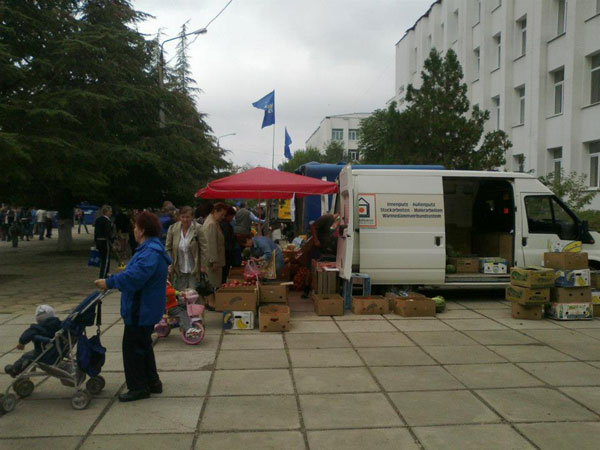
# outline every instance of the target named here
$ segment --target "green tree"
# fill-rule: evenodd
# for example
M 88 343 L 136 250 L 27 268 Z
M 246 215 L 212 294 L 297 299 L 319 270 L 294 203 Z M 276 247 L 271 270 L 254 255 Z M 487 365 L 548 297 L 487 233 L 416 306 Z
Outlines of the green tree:
M 293 173 L 298 167 L 309 162 L 324 162 L 324 156 L 319 150 L 315 148 L 310 147 L 303 150 L 297 150 L 293 153 L 292 158 L 280 165 L 279 168 L 280 170 Z
M 539 177 L 539 180 L 547 186 L 556 196 L 560 198 L 574 211 L 580 211 L 592 202 L 597 193 L 596 191 L 589 191 L 589 186 L 586 180 L 588 175 L 575 172 L 570 172 L 567 176 L 562 168 L 560 172 L 550 172 L 548 175 Z
M 325 162 L 335 164 L 339 162 L 343 162 L 347 161 L 346 151 L 343 144 L 339 141 L 331 140 L 326 145 L 324 153 L 322 162 Z
M 490 115 L 488 111 L 483 111 L 476 107 L 470 108 L 467 96 L 467 86 L 462 81 L 463 76 L 462 69 L 454 51 L 450 49 L 443 58 L 437 50 L 432 49 L 421 73 L 422 82 L 419 90 L 409 84 L 405 98 L 406 108 L 399 113 L 393 102 L 387 110 L 379 110 L 372 116 L 362 122 L 360 144 L 366 163 L 442 164 L 449 169 L 489 170 L 505 164 L 505 151 L 512 146 L 505 133 L 501 130 L 484 133 L 484 125 Z

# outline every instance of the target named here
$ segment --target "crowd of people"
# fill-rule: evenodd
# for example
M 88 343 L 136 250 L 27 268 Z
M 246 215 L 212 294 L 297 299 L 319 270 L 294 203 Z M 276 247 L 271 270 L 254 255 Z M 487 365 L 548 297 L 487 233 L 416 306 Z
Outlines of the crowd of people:
M 0 206 L 0 241 L 12 242 L 12 247 L 18 247 L 19 241 L 31 241 L 35 236 L 42 240 L 52 238 L 52 233 L 53 225 L 56 215 L 56 211 L 48 211 L 34 207 L 26 207 L 7 205 Z

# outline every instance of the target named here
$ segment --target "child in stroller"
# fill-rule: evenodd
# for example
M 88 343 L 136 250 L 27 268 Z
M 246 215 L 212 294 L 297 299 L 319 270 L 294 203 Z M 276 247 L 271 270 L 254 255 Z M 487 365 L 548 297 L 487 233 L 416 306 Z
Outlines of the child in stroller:
M 14 378 L 24 371 L 31 362 L 43 353 L 42 343 L 34 337 L 41 336 L 50 339 L 54 337 L 55 333 L 61 329 L 61 320 L 54 316 L 54 309 L 48 305 L 41 305 L 36 308 L 35 315 L 36 323 L 31 325 L 19 338 L 18 349 L 23 350 L 29 342 L 34 341 L 34 349 L 25 353 L 14 363 L 5 366 L 5 372 Z
M 205 333 L 203 322 L 204 312 L 204 305 L 196 304 L 199 296 L 196 290 L 190 289 L 183 291 L 176 291 L 169 282 L 167 282 L 166 293 L 166 297 L 165 314 L 159 323 L 155 325 L 154 330 L 160 338 L 168 336 L 172 328 L 180 327 L 182 340 L 187 344 L 191 345 L 195 345 L 201 342 Z

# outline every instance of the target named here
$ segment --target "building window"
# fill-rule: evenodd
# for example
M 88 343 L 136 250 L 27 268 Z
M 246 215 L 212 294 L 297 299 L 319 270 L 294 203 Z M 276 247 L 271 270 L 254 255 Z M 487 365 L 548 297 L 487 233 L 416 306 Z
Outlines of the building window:
M 475 24 L 479 23 L 481 19 L 481 10 L 482 4 L 481 0 L 476 0 L 475 3 L 476 3 L 475 6 L 474 10 L 475 12 Z
M 336 141 L 340 141 L 343 140 L 343 129 L 332 129 L 332 140 Z
M 519 172 L 524 172 L 525 170 L 524 163 L 525 165 L 525 158 L 523 154 L 513 155 L 514 163 L 514 167 L 516 167 L 516 171 Z
M 474 51 L 475 72 L 475 79 L 479 79 L 480 75 L 480 49 L 478 46 Z
M 527 21 L 526 17 L 521 18 L 517 23 L 520 37 L 520 55 L 522 56 L 526 54 L 527 32 Z
M 597 54 L 591 57 L 591 104 L 595 103 L 600 102 L 600 54 Z
M 418 49 L 415 47 L 413 51 L 413 55 L 411 63 L 412 67 L 412 72 L 415 73 L 417 72 L 417 55 Z
M 500 98 L 501 97 L 497 96 L 492 98 L 493 111 L 494 113 L 496 125 L 496 129 L 499 130 L 500 128 L 500 117 L 501 113 L 500 108 Z
M 358 151 L 356 150 L 349 150 L 348 152 L 348 156 L 350 161 L 358 161 Z
M 564 69 L 560 69 L 553 72 L 552 75 L 554 86 L 554 114 L 559 114 L 563 112 L 563 97 L 564 75 Z
M 459 11 L 458 9 L 453 12 L 453 14 L 450 23 L 450 27 L 449 31 L 450 35 L 450 42 L 451 44 L 457 41 L 458 39 L 459 16 Z
M 501 66 L 501 33 L 499 33 L 493 37 L 494 42 L 494 46 L 496 54 L 496 65 L 495 69 L 500 68 Z
M 441 35 L 440 46 L 442 49 L 445 48 L 445 26 L 443 22 L 441 25 Z
M 518 97 L 518 104 L 519 120 L 518 125 L 523 125 L 525 121 L 525 86 L 522 86 L 515 89 Z
M 349 134 L 348 132 L 349 140 L 351 141 L 355 141 L 359 139 L 359 130 L 357 129 L 349 129 Z
M 556 180 L 560 180 L 561 175 L 562 163 L 562 147 L 558 147 L 556 148 L 552 148 L 548 150 L 552 159 L 552 171 Z
M 558 14 L 557 21 L 557 36 L 566 32 L 566 13 L 567 15 L 566 6 L 566 0 L 557 0 L 557 10 Z
M 600 141 L 596 141 L 588 144 L 588 148 L 590 156 L 590 172 L 589 177 L 590 183 L 590 187 L 595 188 L 599 188 L 600 172 Z
M 432 36 L 433 35 L 429 34 L 427 40 L 427 45 L 428 53 L 432 48 Z

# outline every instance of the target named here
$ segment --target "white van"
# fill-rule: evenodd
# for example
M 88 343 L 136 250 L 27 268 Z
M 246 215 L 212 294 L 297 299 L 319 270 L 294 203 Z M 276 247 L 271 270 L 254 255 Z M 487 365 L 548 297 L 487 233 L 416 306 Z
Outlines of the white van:
M 582 222 L 545 186 L 533 176 L 521 173 L 442 170 L 354 169 L 349 164 L 340 172 L 338 208 L 341 216 L 337 254 L 337 266 L 343 279 L 349 279 L 352 272 L 367 273 L 375 285 L 410 285 L 440 287 L 503 287 L 508 283 L 509 275 L 470 273 L 446 274 L 447 256 L 502 256 L 515 266 L 541 265 L 549 244 L 561 240 L 581 240 L 589 258 L 591 268 L 600 270 L 600 233 L 588 232 L 586 222 Z

